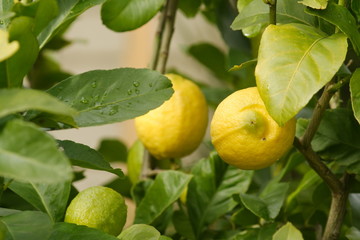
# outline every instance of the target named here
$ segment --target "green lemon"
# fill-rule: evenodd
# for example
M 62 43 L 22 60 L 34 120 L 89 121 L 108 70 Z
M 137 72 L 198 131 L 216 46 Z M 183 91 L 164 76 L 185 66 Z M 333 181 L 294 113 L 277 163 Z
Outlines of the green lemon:
M 127 207 L 123 197 L 117 192 L 109 188 L 101 186 L 94 186 L 96 187 L 91 187 L 80 192 L 71 202 L 67 209 L 65 217 L 65 222 L 78 224 L 79 225 L 83 225 L 101 230 L 109 234 L 116 236 L 120 233 L 126 221 L 127 213 Z

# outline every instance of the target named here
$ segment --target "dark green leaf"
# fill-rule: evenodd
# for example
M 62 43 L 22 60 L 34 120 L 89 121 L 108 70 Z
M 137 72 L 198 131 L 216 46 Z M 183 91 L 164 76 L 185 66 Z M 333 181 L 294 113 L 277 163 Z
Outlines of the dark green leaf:
M 351 0 L 351 7 L 352 11 L 356 14 L 358 22 L 359 20 L 360 22 L 360 2 L 356 0 Z
M 127 165 L 128 175 L 132 183 L 134 184 L 140 180 L 140 177 L 142 166 L 144 159 L 145 148 L 143 144 L 140 140 L 136 140 L 129 150 L 129 152 L 127 160 Z
M 282 206 L 287 195 L 287 192 L 289 188 L 289 183 L 281 183 L 274 181 L 269 183 L 265 189 L 261 192 L 260 197 L 265 203 L 266 203 L 270 218 L 273 219 L 278 215 Z
M 288 223 L 279 229 L 273 236 L 273 240 L 303 240 L 302 233 L 289 222 Z
M 172 217 L 172 221 L 177 233 L 179 233 L 179 234 L 187 239 L 191 240 L 195 240 L 195 237 L 192 228 L 189 218 L 184 212 L 184 211 L 179 210 L 174 212 Z
M 240 30 L 250 26 L 261 24 L 267 24 L 269 20 L 269 9 L 268 5 L 261 0 L 254 0 L 246 5 L 243 9 L 235 19 L 231 26 L 232 30 Z M 305 13 L 304 14 L 305 6 L 299 3 L 293 1 L 285 0 L 278 0 L 277 3 L 277 22 L 282 24 L 289 23 L 300 23 L 308 25 L 314 25 L 315 18 Z
M 339 34 L 328 36 L 314 28 L 309 26 L 298 24 L 288 24 L 284 25 L 269 25 L 263 33 L 259 49 L 258 62 L 255 72 L 256 80 L 259 92 L 269 113 L 279 125 L 283 125 L 295 116 L 324 85 L 331 80 L 342 64 L 345 58 L 347 51 L 347 39 L 345 35 Z
M 171 82 L 164 76 L 152 70 L 144 69 L 120 68 L 122 69 L 104 70 L 96 70 L 73 76 L 61 82 L 47 91 L 57 97 L 79 111 L 79 115 L 74 119 L 79 127 L 91 126 L 117 122 L 133 118 L 144 114 L 150 110 L 159 106 L 170 97 L 173 92 Z
M 33 22 L 31 18 L 27 17 L 17 17 L 11 21 L 9 28 L 9 42 L 18 41 L 20 45 L 19 50 L 10 58 L 0 64 L 3 65 L 5 77 L 7 79 L 0 79 L 0 87 L 22 87 L 24 76 L 29 72 L 37 57 L 39 49 L 38 43 L 35 36 L 32 31 L 33 26 Z
M 85 145 L 68 140 L 58 140 L 59 145 L 64 149 L 65 154 L 71 161 L 73 165 L 79 166 L 85 168 L 93 169 L 97 170 L 101 170 L 116 174 L 120 177 L 123 177 L 124 175 L 121 169 L 115 169 L 110 166 L 109 162 L 107 162 L 101 154 L 95 150 Z
M 79 225 L 63 222 L 59 222 L 54 225 L 54 228 L 50 237 L 49 236 L 49 240 L 104 240 L 120 240 L 114 236 L 104 233 L 104 232 L 97 229 Z
M 6 230 L 5 237 L 1 239 L 10 240 L 34 240 L 47 239 L 50 235 L 52 227 L 52 223 L 49 217 L 45 213 L 33 211 L 25 211 L 2 217 L 0 217 L 0 224 L 4 225 Z
M 194 17 L 197 13 L 199 10 L 200 5 L 201 7 L 201 0 L 179 0 L 178 5 L 179 9 L 188 17 Z
M 253 171 L 244 171 L 228 165 L 222 161 L 218 155 L 213 154 L 207 159 L 202 159 L 193 167 L 192 172 L 194 176 L 188 187 L 187 200 L 187 205 L 189 212 L 189 217 L 196 237 L 199 238 L 201 235 L 204 227 L 231 210 L 237 205 L 236 201 L 232 198 L 232 195 L 246 192 L 251 182 Z
M 57 0 L 58 5 L 59 13 L 56 18 L 49 22 L 45 28 L 41 32 L 37 37 L 39 42 L 40 48 L 43 48 L 46 43 L 60 31 L 62 27 L 66 26 L 74 20 L 75 18 L 88 9 L 96 5 L 101 4 L 107 0 Z
M 131 198 L 131 189 L 133 185 L 128 176 L 126 175 L 122 178 L 117 178 L 105 184 L 104 186 L 111 188 L 118 192 L 123 196 L 126 197 Z
M 354 112 L 354 114 L 358 122 L 360 123 L 360 68 L 358 68 L 353 74 L 350 80 L 350 86 L 351 98 L 352 108 Z
M 185 174 L 181 172 L 169 170 L 158 174 L 153 184 L 149 188 L 146 193 L 143 199 L 140 203 L 136 210 L 136 214 L 135 218 L 134 223 L 139 223 L 150 224 L 158 217 L 175 201 L 179 198 L 182 192 L 190 180 L 192 175 Z
M 70 182 L 45 184 L 43 183 L 27 183 L 15 181 L 10 184 L 9 188 L 20 196 L 26 200 L 39 210 L 48 214 L 53 222 L 62 221 L 66 208 L 71 186 Z
M 215 108 L 219 105 L 218 104 L 233 92 L 229 89 L 216 87 L 202 86 L 201 85 L 201 90 L 205 96 L 207 103 L 211 106 Z
M 126 162 L 127 156 L 127 147 L 123 142 L 118 139 L 112 139 L 108 138 L 106 139 L 102 139 L 98 148 L 98 152 L 102 154 L 105 160 L 109 162 Z
M 149 225 L 143 224 L 135 224 L 124 230 L 118 237 L 121 240 L 159 240 L 161 233 L 155 228 Z
M 201 43 L 199 44 L 193 45 L 189 47 L 187 51 L 189 55 L 193 57 L 203 65 L 208 68 L 208 70 L 215 74 L 215 76 L 219 78 L 221 80 L 226 80 L 229 78 L 229 74 L 227 72 L 226 59 L 225 55 L 221 50 L 214 46 L 210 44 L 206 43 Z
M 233 214 L 231 219 L 233 223 L 241 227 L 245 227 L 257 224 L 259 223 L 259 217 L 258 217 L 246 208 L 241 208 L 241 209 L 237 211 Z
M 67 122 L 75 124 L 73 118 L 77 114 L 76 110 L 71 108 L 67 105 L 50 95 L 44 92 L 36 90 L 30 89 L 0 89 L 0 117 L 3 117 L 7 115 L 13 114 L 30 110 L 36 110 L 66 117 L 68 120 Z
M 0 175 L 22 181 L 28 181 L 46 183 L 64 182 L 72 179 L 72 171 L 71 166 L 67 158 L 60 152 L 54 139 L 49 135 L 37 128 L 35 125 L 17 120 L 8 122 L 0 135 Z
M 360 55 L 360 33 L 358 29 L 357 21 L 346 7 L 337 4 L 329 1 L 328 7 L 323 10 L 317 10 L 309 8 L 305 11 L 308 13 L 322 18 L 338 27 L 342 32 L 346 34 L 351 41 L 355 50 L 358 55 Z
M 148 179 L 140 181 L 133 185 L 133 187 L 131 190 L 131 194 L 132 198 L 137 206 L 138 206 L 145 196 L 146 193 L 152 184 L 153 184 L 154 180 L 150 179 Z
M 318 9 L 326 9 L 326 8 L 328 4 L 328 0 L 303 0 L 298 2 L 301 3 L 311 8 Z
M 125 0 L 121 1 L 115 0 L 108 0 L 102 5 L 101 14 L 102 20 L 105 25 L 112 30 L 119 32 L 121 32 L 133 30 L 141 26 L 150 20 L 159 10 L 162 6 L 166 0 Z
M 247 194 L 240 194 L 240 197 L 242 202 L 244 206 L 256 215 L 261 218 L 268 220 L 270 219 L 269 211 L 266 203 L 260 198 L 256 196 Z

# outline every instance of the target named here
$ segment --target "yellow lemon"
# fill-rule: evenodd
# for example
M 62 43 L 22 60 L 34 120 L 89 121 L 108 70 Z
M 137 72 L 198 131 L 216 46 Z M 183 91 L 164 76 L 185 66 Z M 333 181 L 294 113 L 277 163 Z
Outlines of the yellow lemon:
M 146 114 L 135 119 L 135 125 L 138 136 L 150 153 L 158 159 L 173 158 L 177 158 L 185 156 L 191 153 L 198 147 L 202 140 L 206 130 L 208 118 L 208 109 L 205 98 L 199 88 L 192 82 L 178 75 L 172 74 L 165 75 L 170 79 L 173 85 L 174 93 L 169 100 L 165 102 L 159 107 L 151 111 Z
M 211 136 L 213 145 L 222 159 L 226 162 L 241 169 L 260 169 L 269 166 L 277 160 L 288 151 L 292 144 L 295 135 L 296 119 L 289 120 L 282 128 L 274 121 L 268 113 L 256 87 L 239 90 L 230 95 L 220 103 L 215 112 L 211 124 Z
M 101 230 L 112 235 L 117 236 L 121 231 L 126 221 L 127 213 L 127 207 L 123 197 L 117 192 L 110 188 L 99 186 L 94 186 L 86 189 L 80 192 L 71 202 L 66 211 L 65 222 L 74 223 L 79 225 L 83 225 Z

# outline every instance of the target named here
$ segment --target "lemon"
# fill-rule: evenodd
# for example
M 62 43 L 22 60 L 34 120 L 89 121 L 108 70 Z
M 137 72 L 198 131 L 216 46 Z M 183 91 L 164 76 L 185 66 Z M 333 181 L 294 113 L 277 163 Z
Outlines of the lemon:
M 158 159 L 177 158 L 185 156 L 191 153 L 198 147 L 202 140 L 206 130 L 208 118 L 208 110 L 206 100 L 198 86 L 192 82 L 178 75 L 172 74 L 165 75 L 170 79 L 173 85 L 174 93 L 169 100 L 165 102 L 159 107 L 151 111 L 146 114 L 135 119 L 135 126 L 139 138 L 151 154 Z
M 220 103 L 215 112 L 211 124 L 211 134 L 212 142 L 220 157 L 226 162 L 241 169 L 260 169 L 269 166 L 277 160 L 288 151 L 292 144 L 295 134 L 296 119 L 289 120 L 282 128 L 274 121 L 268 113 L 256 87 L 253 87 L 237 91 L 226 98 Z
M 116 236 L 120 233 L 126 221 L 127 213 L 127 207 L 123 197 L 117 192 L 109 188 L 101 186 L 94 186 L 86 189 L 80 192 L 71 202 L 66 211 L 65 222 L 74 223 L 79 225 L 83 225 L 101 230 L 109 234 Z

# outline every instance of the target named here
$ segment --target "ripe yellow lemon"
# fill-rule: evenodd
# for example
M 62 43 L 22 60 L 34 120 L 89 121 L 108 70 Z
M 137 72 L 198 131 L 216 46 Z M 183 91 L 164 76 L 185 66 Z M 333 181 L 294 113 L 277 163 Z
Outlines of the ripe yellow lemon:
M 208 118 L 208 109 L 205 98 L 199 88 L 192 82 L 178 75 L 172 74 L 165 75 L 170 79 L 173 85 L 174 93 L 169 100 L 165 102 L 159 107 L 151 111 L 146 114 L 135 119 L 135 125 L 138 136 L 150 153 L 158 159 L 177 158 L 185 156 L 191 153 L 198 147 L 202 140 L 206 130 Z
M 213 145 L 222 159 L 226 162 L 241 169 L 260 169 L 269 166 L 277 160 L 288 151 L 294 141 L 296 122 L 294 118 L 281 127 L 274 121 L 268 113 L 256 87 L 239 90 L 230 95 L 221 102 L 215 112 L 211 124 L 211 136 Z
M 117 192 L 110 188 L 99 186 L 94 186 L 86 189 L 80 192 L 71 202 L 66 211 L 65 222 L 74 223 L 79 225 L 83 225 L 101 230 L 109 234 L 116 236 L 120 233 L 126 221 L 127 213 L 127 207 L 123 197 Z

